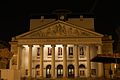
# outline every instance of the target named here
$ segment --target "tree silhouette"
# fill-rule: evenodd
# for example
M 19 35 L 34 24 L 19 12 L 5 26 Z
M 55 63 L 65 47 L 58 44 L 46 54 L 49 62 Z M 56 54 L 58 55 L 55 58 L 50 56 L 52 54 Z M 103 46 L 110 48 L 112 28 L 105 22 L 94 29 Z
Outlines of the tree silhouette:
M 0 41 L 0 68 L 9 68 L 9 64 L 10 60 L 13 55 L 13 53 L 9 51 L 9 44 L 3 41 Z
M 115 43 L 115 47 L 114 50 L 115 48 L 115 53 L 120 53 L 120 26 L 115 29 L 115 30 L 117 37 L 117 39 Z

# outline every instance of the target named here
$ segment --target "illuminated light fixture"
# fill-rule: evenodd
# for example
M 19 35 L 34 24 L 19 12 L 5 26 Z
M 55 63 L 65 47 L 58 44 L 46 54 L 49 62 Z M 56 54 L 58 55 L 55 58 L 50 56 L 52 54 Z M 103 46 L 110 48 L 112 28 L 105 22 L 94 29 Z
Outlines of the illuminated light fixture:
M 41 47 L 38 45 L 33 45 L 33 47 Z
M 61 45 L 56 45 L 56 47 L 64 47 Z
M 46 47 L 51 47 L 51 45 L 43 45 Z
M 115 63 L 114 67 L 116 70 L 117 65 Z
M 28 45 L 23 45 L 23 47 L 28 47 Z

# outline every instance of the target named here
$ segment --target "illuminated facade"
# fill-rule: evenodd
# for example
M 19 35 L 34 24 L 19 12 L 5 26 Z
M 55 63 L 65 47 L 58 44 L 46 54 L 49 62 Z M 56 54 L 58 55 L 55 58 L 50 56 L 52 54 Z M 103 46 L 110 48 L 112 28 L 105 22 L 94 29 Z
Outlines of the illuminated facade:
M 55 19 L 45 19 L 43 15 L 40 19 L 31 19 L 30 22 L 30 30 L 27 32 L 12 38 L 11 45 L 11 50 L 14 54 L 13 58 L 11 59 L 10 66 L 11 69 L 19 70 L 21 72 L 19 72 L 21 77 L 41 77 L 46 78 L 69 77 L 104 77 L 103 64 L 101 63 L 90 62 L 90 59 L 94 57 L 95 55 L 105 53 L 101 51 L 105 46 L 106 50 L 110 53 L 112 53 L 112 42 L 110 42 L 106 44 L 106 42 L 102 40 L 103 36 L 103 35 L 96 32 L 95 33 L 94 26 L 94 18 L 83 18 L 83 16 L 80 16 L 80 18 L 69 18 L 66 20 L 64 20 L 64 17 L 57 20 Z M 108 44 L 109 46 L 106 47 Z

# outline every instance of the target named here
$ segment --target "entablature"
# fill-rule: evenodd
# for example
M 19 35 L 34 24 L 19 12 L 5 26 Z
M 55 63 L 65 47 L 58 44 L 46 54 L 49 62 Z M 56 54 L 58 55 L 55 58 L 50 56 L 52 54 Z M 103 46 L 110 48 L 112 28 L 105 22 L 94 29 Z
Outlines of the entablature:
M 18 44 L 32 44 L 32 45 L 36 44 L 40 45 L 38 44 L 102 44 L 101 38 L 71 38 L 73 39 L 69 38 L 64 38 L 66 39 L 22 39 L 18 40 Z

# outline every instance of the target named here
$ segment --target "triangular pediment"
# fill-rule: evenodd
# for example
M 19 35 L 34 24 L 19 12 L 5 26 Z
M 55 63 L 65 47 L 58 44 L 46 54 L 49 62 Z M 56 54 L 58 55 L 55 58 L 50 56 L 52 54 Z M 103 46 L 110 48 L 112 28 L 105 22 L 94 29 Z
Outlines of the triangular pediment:
M 22 34 L 18 36 L 16 36 L 16 38 L 23 39 L 34 39 L 49 38 L 72 38 L 87 37 L 102 37 L 103 35 L 90 30 L 88 30 L 79 26 L 74 25 L 63 21 L 59 21 L 59 20 L 54 22 L 41 26 L 37 26 L 39 27 L 35 29 Z

